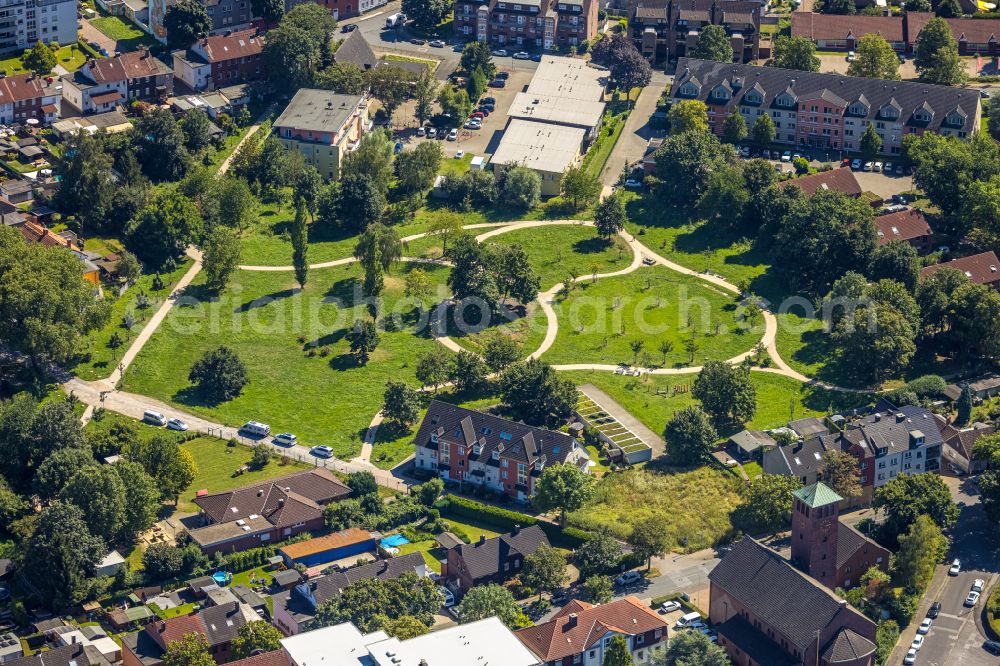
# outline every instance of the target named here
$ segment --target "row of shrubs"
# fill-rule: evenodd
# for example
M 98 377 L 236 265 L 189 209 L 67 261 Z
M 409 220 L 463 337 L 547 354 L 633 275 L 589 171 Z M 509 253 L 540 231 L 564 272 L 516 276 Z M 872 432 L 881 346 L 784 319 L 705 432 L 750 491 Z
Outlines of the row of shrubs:
M 485 504 L 464 497 L 448 494 L 434 505 L 444 517 L 453 516 L 470 519 L 486 523 L 507 531 L 511 530 L 514 526 L 526 527 L 537 525 L 544 531 L 551 542 L 562 547 L 577 548 L 590 538 L 590 532 L 572 527 L 562 528 L 546 521 L 541 521 L 529 515 L 506 509 Z

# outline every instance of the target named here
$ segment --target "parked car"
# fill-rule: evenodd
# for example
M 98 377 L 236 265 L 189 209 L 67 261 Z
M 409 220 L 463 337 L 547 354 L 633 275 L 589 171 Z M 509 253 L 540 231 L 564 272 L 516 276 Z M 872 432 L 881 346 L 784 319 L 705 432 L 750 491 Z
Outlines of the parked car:
M 905 173 L 905 168 L 903 165 L 899 164 L 895 166 L 895 173 L 898 175 L 904 175 Z
M 439 39 L 437 39 L 429 42 L 429 46 L 436 48 L 442 48 L 446 45 L 444 41 Z
M 915 664 L 917 655 L 917 650 L 911 648 L 907 652 L 904 658 L 904 665 L 909 666 Z
M 508 56 L 508 52 L 504 49 L 499 49 L 492 51 L 492 55 L 498 57 L 504 57 Z
M 708 627 L 703 622 L 699 621 L 693 623 L 686 626 L 685 628 L 689 630 L 694 631 L 703 632 Z
M 674 629 L 680 629 L 692 626 L 696 623 L 701 623 L 701 615 L 696 612 L 689 612 L 677 620 L 674 625 Z
M 480 100 L 480 104 L 483 105 L 495 105 L 497 100 L 493 97 L 485 97 Z
M 643 184 L 641 180 L 630 178 L 625 181 L 624 186 L 628 189 L 637 189 L 641 188 Z
M 475 111 L 481 115 L 481 117 L 488 117 L 493 110 L 490 106 L 481 106 Z
M 669 601 L 661 604 L 660 612 L 665 614 L 681 609 L 680 603 L 676 601 Z
M 272 444 L 291 447 L 296 445 L 297 441 L 297 438 L 294 434 L 285 432 L 277 435 L 272 439 Z
M 878 161 L 876 161 L 873 166 L 873 171 L 877 173 L 881 173 L 883 169 L 883 163 Z
M 458 133 L 457 128 L 453 128 L 448 132 L 447 136 L 447 140 L 450 141 L 456 141 L 457 139 Z
M 483 120 L 482 119 L 484 118 L 484 114 L 480 111 L 474 111 L 470 116 L 470 118 Z
M 178 418 L 172 418 L 167 421 L 166 426 L 169 429 L 180 431 L 188 431 L 188 425 L 182 420 Z
M 644 256 L 642 260 L 642 264 L 647 266 L 651 266 L 655 264 L 656 263 L 654 259 L 650 257 L 646 256 Z
M 530 55 L 528 52 L 521 51 L 515 52 L 512 56 L 513 59 L 524 60 L 530 59 Z
M 867 172 L 871 172 L 873 170 L 874 164 L 872 161 L 866 161 L 863 167 L 863 171 Z
M 448 588 L 442 586 L 443 597 L 444 599 L 443 606 L 446 608 L 450 608 L 454 606 L 456 602 L 454 595 Z
M 929 631 L 933 623 L 933 619 L 929 617 L 925 617 L 922 621 L 917 630 L 917 633 L 921 635 L 926 635 Z
M 976 592 L 982 592 L 986 582 L 982 579 L 975 579 L 971 589 Z
M 434 127 L 429 127 L 426 132 L 426 136 L 429 138 L 435 138 L 437 134 L 437 129 Z
M 355 24 L 347 24 L 342 26 L 342 32 L 347 33 L 354 31 L 357 27 L 357 25 Z
M 505 71 L 498 71 L 495 76 L 496 79 L 505 80 L 509 79 L 509 72 Z
M 426 126 L 421 126 L 417 128 L 416 132 L 416 136 L 421 137 L 426 136 L 427 130 Z
M 968 607 L 974 607 L 978 601 L 981 593 L 974 591 L 970 591 L 965 600 L 964 605 Z
M 941 608 L 941 603 L 935 600 L 929 608 L 927 616 L 931 618 L 937 618 L 940 612 Z
M 333 451 L 331 447 L 324 445 L 320 445 L 312 448 L 310 452 L 313 456 L 324 458 L 328 458 L 333 455 Z
M 481 129 L 482 125 L 478 120 L 470 119 L 465 122 L 463 126 L 465 129 L 476 130 Z
M 987 651 L 995 655 L 1000 655 L 1000 641 L 996 641 L 988 640 L 983 643 L 983 648 Z
M 167 418 L 161 413 L 151 410 L 145 410 L 143 418 L 143 422 L 157 426 L 163 426 L 167 424 Z
M 925 639 L 923 635 L 916 635 L 911 643 L 911 648 L 919 651 L 922 647 Z
M 892 172 L 893 167 L 893 163 L 887 161 L 884 165 L 884 170 L 883 168 L 884 173 L 888 174 Z
M 856 56 L 855 51 L 851 50 L 849 52 L 848 50 L 847 60 L 848 62 L 852 62 L 855 60 Z
M 531 56 L 531 60 L 535 62 L 540 62 L 542 56 L 539 54 L 534 54 Z
M 426 44 L 426 40 L 419 38 L 411 38 L 410 42 L 415 45 L 422 45 Z
M 253 421 L 247 421 L 240 429 L 240 431 L 253 437 L 262 438 L 270 435 L 270 426 L 264 423 Z
M 489 84 L 490 87 L 499 88 L 505 88 L 506 84 L 506 80 L 497 78 L 491 81 Z
M 787 150 L 781 154 L 780 159 L 781 162 L 790 162 L 792 158 L 792 152 Z
M 634 571 L 630 571 L 623 574 L 615 579 L 615 584 L 622 587 L 634 584 L 640 582 L 643 578 L 640 573 Z
M 991 97 L 991 93 L 988 90 L 982 89 L 979 92 L 981 98 L 983 99 L 987 99 Z
M 948 571 L 949 575 L 958 575 L 961 570 L 961 564 L 960 560 L 956 558 L 953 561 Z
M 464 150 L 459 149 L 456 153 L 454 157 L 454 159 L 462 159 L 464 156 Z

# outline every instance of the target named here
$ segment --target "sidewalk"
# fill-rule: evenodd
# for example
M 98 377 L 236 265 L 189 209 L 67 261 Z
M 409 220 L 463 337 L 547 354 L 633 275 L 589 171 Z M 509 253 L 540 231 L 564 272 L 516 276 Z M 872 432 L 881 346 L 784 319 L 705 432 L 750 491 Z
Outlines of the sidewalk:
M 645 152 L 650 137 L 664 135 L 663 130 L 654 130 L 648 125 L 664 85 L 654 77 L 653 81 L 642 90 L 627 120 L 621 135 L 605 165 L 600 178 L 601 182 L 609 186 L 615 184 L 627 163 L 632 163 L 642 158 Z

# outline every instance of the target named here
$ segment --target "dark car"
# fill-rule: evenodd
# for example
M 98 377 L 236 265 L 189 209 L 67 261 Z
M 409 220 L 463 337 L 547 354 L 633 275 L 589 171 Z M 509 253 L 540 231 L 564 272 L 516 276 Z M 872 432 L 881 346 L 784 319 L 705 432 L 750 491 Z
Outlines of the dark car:
M 928 611 L 927 616 L 931 618 L 937 618 L 940 612 L 941 608 L 941 604 L 939 601 L 935 601 L 930 607 Z
M 509 77 L 509 72 L 503 71 L 498 71 L 495 76 L 496 79 L 501 80 L 507 80 Z
M 535 62 L 540 62 L 542 57 L 540 54 L 535 54 L 531 56 L 531 60 Z
M 489 83 L 489 87 L 500 88 L 505 88 L 506 84 L 506 80 L 500 79 L 495 79 Z
M 486 97 L 481 100 L 480 104 L 483 105 L 488 105 L 492 106 L 496 104 L 496 99 L 492 97 Z
M 426 44 L 426 40 L 419 38 L 414 38 L 410 40 L 410 42 L 415 45 L 422 45 Z
M 983 643 L 983 648 L 989 652 L 995 655 L 1000 655 L 1000 641 L 996 641 L 988 640 Z
M 347 24 L 343 26 L 342 27 L 342 32 L 347 33 L 354 31 L 357 27 L 357 25 L 355 24 Z

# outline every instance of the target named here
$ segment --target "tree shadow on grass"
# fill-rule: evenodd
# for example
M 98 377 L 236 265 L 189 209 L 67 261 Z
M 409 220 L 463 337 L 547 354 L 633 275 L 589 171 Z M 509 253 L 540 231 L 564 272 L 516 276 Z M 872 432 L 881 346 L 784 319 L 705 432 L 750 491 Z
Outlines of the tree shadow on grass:
M 305 343 L 305 346 L 318 348 L 328 346 L 335 344 L 344 338 L 347 333 L 348 328 L 341 328 L 320 337 L 313 341 Z
M 342 353 L 332 358 L 329 362 L 329 367 L 333 370 L 342 372 L 350 370 L 365 367 L 350 353 Z
M 173 400 L 181 404 L 192 407 L 200 407 L 213 408 L 225 402 L 217 400 L 207 395 L 195 385 L 190 385 L 176 391 L 173 396 Z
M 283 290 L 259 297 L 243 304 L 234 309 L 234 313 L 243 313 L 266 306 L 275 301 L 290 297 L 301 291 L 297 287 Z
M 613 240 L 602 238 L 598 236 L 579 240 L 574 243 L 572 247 L 573 252 L 580 254 L 598 254 L 607 250 L 613 246 Z

